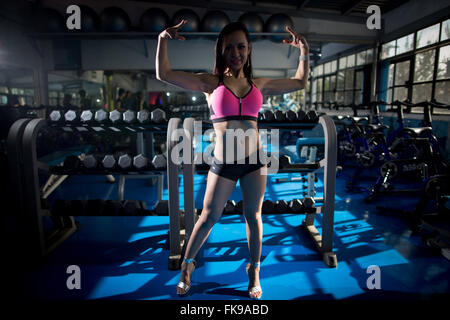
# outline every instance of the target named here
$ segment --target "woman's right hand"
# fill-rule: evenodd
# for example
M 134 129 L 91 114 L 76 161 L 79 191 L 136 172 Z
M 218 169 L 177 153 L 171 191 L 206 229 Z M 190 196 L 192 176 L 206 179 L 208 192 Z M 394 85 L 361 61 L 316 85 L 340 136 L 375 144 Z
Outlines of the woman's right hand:
M 178 29 L 184 26 L 188 21 L 183 19 L 180 23 L 172 27 L 170 27 L 161 32 L 159 36 L 160 37 L 164 39 L 170 38 L 171 39 L 176 39 L 184 41 L 185 39 L 186 38 L 178 34 Z

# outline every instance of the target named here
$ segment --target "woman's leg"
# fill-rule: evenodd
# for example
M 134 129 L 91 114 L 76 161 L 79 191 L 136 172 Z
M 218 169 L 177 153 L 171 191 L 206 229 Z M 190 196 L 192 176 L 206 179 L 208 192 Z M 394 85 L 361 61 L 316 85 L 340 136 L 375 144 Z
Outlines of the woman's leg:
M 261 216 L 261 210 L 265 192 L 267 176 L 261 172 L 262 168 L 249 173 L 241 178 L 240 182 L 243 198 L 243 209 L 246 222 L 246 229 L 251 261 L 253 263 L 259 263 L 260 261 L 262 244 L 263 228 Z M 251 266 L 248 271 L 249 277 L 249 289 L 260 285 L 259 280 L 259 268 L 255 268 Z M 257 292 L 253 295 L 259 298 L 262 292 Z
M 231 195 L 236 185 L 236 181 L 224 178 L 210 171 L 208 174 L 207 184 L 203 203 L 203 207 L 201 215 L 196 223 L 186 248 L 185 258 L 194 259 L 201 247 L 207 238 L 214 224 L 220 219 L 226 202 Z M 180 280 L 189 285 L 190 283 L 190 275 L 193 269 L 192 264 L 187 265 L 183 262 L 181 266 L 181 273 Z M 177 293 L 184 293 L 183 289 L 177 287 Z

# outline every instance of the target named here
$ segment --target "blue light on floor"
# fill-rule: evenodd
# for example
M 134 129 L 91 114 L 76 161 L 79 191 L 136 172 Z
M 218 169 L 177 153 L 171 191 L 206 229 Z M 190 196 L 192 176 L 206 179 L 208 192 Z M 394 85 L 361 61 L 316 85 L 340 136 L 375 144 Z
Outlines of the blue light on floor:
M 387 250 L 362 257 L 356 258 L 355 260 L 364 271 L 368 266 L 376 264 L 380 267 L 385 266 L 389 266 L 408 263 L 408 260 L 398 253 L 398 251 L 394 249 L 389 249 L 391 250 Z
M 382 289 L 397 294 L 403 293 L 414 294 L 449 293 L 450 266 L 445 258 L 430 252 L 420 239 L 404 232 L 408 228 L 397 218 L 377 215 L 374 205 L 364 204 L 362 194 L 351 194 L 346 191 L 344 179 L 338 178 L 336 182 L 334 237 L 333 251 L 337 254 L 338 268 L 329 268 L 325 266 L 319 253 L 301 225 L 305 215 L 289 214 L 263 215 L 263 240 L 260 277 L 263 290 L 263 299 L 286 300 L 297 299 L 324 299 L 371 298 L 365 284 L 370 275 L 365 271 L 369 265 L 377 265 L 381 268 Z M 24 289 L 26 298 L 53 299 L 180 299 L 176 294 L 175 288 L 180 276 L 179 271 L 168 270 L 169 242 L 168 238 L 169 216 L 149 216 L 145 217 L 76 217 L 82 227 L 51 255 L 48 261 L 35 270 L 30 271 Z M 247 292 L 248 278 L 244 268 L 249 260 L 245 221 L 242 215 L 224 215 L 213 230 L 199 253 L 197 266 L 193 275 L 193 287 L 190 295 L 182 299 L 203 300 L 219 299 L 230 300 L 248 300 Z M 117 195 L 117 184 L 107 184 L 105 176 L 74 176 L 68 178 L 54 193 L 54 198 L 75 199 L 88 199 L 95 198 L 114 199 Z M 303 198 L 301 183 L 294 182 L 275 183 L 275 178 L 297 176 L 289 174 L 269 176 L 265 198 L 274 200 L 281 199 Z M 156 186 L 151 186 L 143 179 L 130 179 L 126 185 L 125 197 L 142 199 L 151 207 L 156 201 Z M 66 275 L 65 268 L 70 264 L 79 264 L 83 275 L 83 289 L 80 293 L 69 292 L 65 286 Z M 196 208 L 201 208 L 205 186 L 205 176 L 195 175 L 194 182 Z M 239 183 L 231 198 L 238 202 L 242 197 Z M 319 213 L 315 219 L 316 228 L 321 233 L 323 218 Z M 183 179 L 180 183 L 180 208 L 183 208 Z M 319 174 L 318 196 L 323 195 L 323 183 Z M 166 180 L 162 199 L 168 199 Z
M 341 299 L 351 297 L 365 292 L 362 290 L 357 280 L 351 274 L 352 270 L 346 262 L 338 262 L 338 268 L 333 270 L 325 269 L 319 269 L 315 276 L 321 289 L 324 293 L 328 293 L 332 295 L 335 299 Z

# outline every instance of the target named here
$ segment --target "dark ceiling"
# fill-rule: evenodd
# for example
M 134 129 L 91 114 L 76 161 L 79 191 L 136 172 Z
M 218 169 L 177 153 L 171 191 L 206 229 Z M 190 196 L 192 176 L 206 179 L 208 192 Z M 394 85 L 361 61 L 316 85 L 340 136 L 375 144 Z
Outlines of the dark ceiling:
M 346 16 L 366 14 L 366 10 L 368 6 L 373 5 L 379 6 L 382 14 L 390 11 L 409 1 L 407 0 L 275 0 L 229 0 L 225 1 L 217 0 L 192 0 L 188 1 L 178 0 L 137 0 L 142 2 L 157 3 L 161 3 L 186 6 L 199 7 L 210 9 L 249 11 L 272 14 L 276 12 L 282 12 L 289 13 L 293 16 L 304 15 L 310 13 L 326 13 L 331 15 Z

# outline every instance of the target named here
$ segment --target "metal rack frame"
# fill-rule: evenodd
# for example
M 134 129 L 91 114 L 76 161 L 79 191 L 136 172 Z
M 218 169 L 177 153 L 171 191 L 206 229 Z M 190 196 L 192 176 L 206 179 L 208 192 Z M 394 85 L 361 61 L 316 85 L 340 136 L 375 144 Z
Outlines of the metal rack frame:
M 324 168 L 324 190 L 323 205 L 315 207 L 311 212 L 306 212 L 306 216 L 302 223 L 302 225 L 313 241 L 325 264 L 330 267 L 337 267 L 337 257 L 333 250 L 334 222 L 334 212 L 336 179 L 337 137 L 335 124 L 329 116 L 321 115 L 318 122 L 324 129 L 325 151 L 324 158 L 318 163 L 307 163 L 301 168 L 297 167 L 293 170 L 282 170 L 278 172 L 312 172 Z M 168 154 L 167 159 L 167 167 L 169 187 L 169 203 L 170 223 L 169 227 L 170 241 L 169 269 L 180 269 L 183 247 L 187 243 L 195 221 L 193 197 L 194 193 L 193 177 L 194 167 L 193 160 L 188 164 L 178 165 L 174 163 L 170 155 L 179 141 L 179 136 L 176 140 L 172 136 L 176 130 L 181 128 L 181 118 L 172 118 L 169 122 L 167 137 Z M 179 169 L 183 167 L 185 211 L 189 216 L 185 216 L 186 230 L 180 229 L 180 220 L 178 179 Z M 191 161 L 193 157 L 194 118 L 186 118 L 183 124 L 184 134 L 183 138 L 189 147 Z M 316 214 L 323 214 L 322 234 L 318 231 L 314 223 Z M 310 124 L 292 124 L 287 127 L 302 127 L 311 128 L 315 126 Z M 270 128 L 278 128 L 279 124 L 264 123 L 261 127 Z M 207 174 L 207 170 L 197 171 L 195 173 Z

